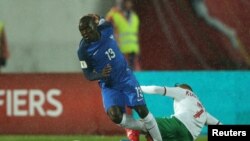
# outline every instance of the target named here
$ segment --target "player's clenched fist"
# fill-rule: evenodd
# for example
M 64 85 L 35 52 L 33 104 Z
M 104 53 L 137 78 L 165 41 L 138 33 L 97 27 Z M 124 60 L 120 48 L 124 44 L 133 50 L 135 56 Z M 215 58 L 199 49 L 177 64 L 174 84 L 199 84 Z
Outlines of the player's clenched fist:
M 102 76 L 105 77 L 109 77 L 112 70 L 112 68 L 110 64 L 108 64 L 103 68 L 102 72 Z

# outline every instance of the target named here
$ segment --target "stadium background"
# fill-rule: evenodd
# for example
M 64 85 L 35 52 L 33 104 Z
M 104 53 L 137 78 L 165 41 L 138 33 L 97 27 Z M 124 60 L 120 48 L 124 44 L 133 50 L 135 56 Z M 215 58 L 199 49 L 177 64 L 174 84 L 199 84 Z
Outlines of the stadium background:
M 83 78 L 76 53 L 80 37 L 77 27 L 79 19 L 82 15 L 93 12 L 104 16 L 115 1 L 89 0 L 42 0 L 0 0 L 0 20 L 4 21 L 8 39 L 10 55 L 7 66 L 3 68 L 0 77 L 0 108 L 1 113 L 0 124 L 0 135 L 26 134 L 76 135 L 123 135 L 124 131 L 112 123 L 105 114 L 102 107 L 100 92 L 95 82 L 90 83 Z M 191 84 L 209 111 L 220 119 L 224 124 L 250 124 L 250 100 L 247 89 L 250 81 L 249 66 L 249 59 L 238 50 L 232 47 L 226 37 L 207 25 L 195 16 L 191 8 L 188 0 L 136 0 L 136 8 L 141 20 L 140 40 L 142 53 L 142 65 L 143 71 L 135 72 L 141 84 L 173 85 L 177 82 L 185 82 Z M 246 50 L 246 55 L 250 54 L 250 15 L 249 17 L 250 2 L 243 0 L 236 1 L 232 0 L 205 0 L 211 14 L 237 30 L 239 39 Z M 171 99 L 163 99 L 157 96 L 152 97 L 146 96 L 146 100 L 150 109 L 155 116 L 166 116 L 172 113 Z M 56 90 L 60 94 L 54 96 L 54 104 L 48 97 L 50 90 Z M 44 97 L 42 109 L 35 108 L 34 103 L 41 101 Z M 205 128 L 201 134 L 206 134 Z M 33 108 L 31 105 L 33 99 Z

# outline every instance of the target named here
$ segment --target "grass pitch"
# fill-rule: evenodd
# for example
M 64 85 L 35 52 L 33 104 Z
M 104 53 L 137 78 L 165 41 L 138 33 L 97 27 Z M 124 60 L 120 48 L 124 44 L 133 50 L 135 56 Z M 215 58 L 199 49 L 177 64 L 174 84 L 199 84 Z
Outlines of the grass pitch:
M 58 135 L 60 136 L 54 135 L 32 135 L 34 136 L 28 135 L 0 135 L 0 141 L 119 141 L 122 139 L 126 139 L 126 137 L 124 136 L 87 136 L 83 135 L 85 136 L 65 135 Z M 207 141 L 207 137 L 205 136 L 201 136 L 195 141 Z M 140 141 L 146 141 L 144 137 L 142 135 L 140 138 Z

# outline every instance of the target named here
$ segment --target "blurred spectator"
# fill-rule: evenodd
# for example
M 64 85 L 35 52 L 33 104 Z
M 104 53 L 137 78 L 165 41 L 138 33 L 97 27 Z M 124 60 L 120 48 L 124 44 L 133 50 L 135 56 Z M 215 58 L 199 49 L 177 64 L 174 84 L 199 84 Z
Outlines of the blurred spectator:
M 0 21 L 0 71 L 1 73 L 1 68 L 5 66 L 7 61 L 8 56 L 9 56 L 8 52 L 8 48 L 6 36 L 4 28 L 4 24 Z
M 139 18 L 137 14 L 133 9 L 133 0 L 116 0 L 116 6 L 112 7 L 106 16 L 106 20 L 112 22 L 112 23 L 115 28 L 115 37 L 117 40 L 122 53 L 124 54 L 127 60 L 130 67 L 134 70 L 141 70 L 141 69 L 139 61 L 140 50 L 139 39 L 139 29 L 140 23 Z

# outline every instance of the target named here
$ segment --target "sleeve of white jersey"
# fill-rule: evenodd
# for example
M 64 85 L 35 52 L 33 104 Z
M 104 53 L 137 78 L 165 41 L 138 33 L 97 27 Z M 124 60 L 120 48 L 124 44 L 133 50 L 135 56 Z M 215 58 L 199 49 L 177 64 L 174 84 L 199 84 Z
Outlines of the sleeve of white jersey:
M 153 86 L 141 86 L 141 89 L 143 93 L 150 94 L 156 94 L 163 95 L 165 92 L 165 88 L 160 86 L 155 86 L 151 85 Z
M 167 96 L 177 99 L 181 99 L 181 98 L 185 97 L 186 91 L 187 90 L 177 87 L 170 87 L 154 86 L 141 86 L 142 92 L 148 94 L 156 94 L 160 95 Z
M 216 118 L 207 112 L 207 119 L 205 124 L 208 125 L 221 125 L 222 123 Z

